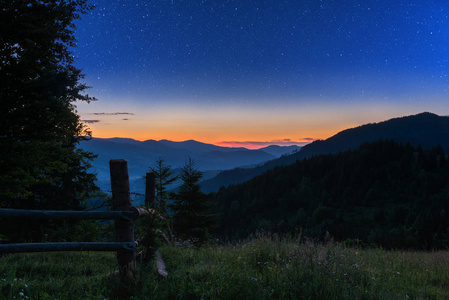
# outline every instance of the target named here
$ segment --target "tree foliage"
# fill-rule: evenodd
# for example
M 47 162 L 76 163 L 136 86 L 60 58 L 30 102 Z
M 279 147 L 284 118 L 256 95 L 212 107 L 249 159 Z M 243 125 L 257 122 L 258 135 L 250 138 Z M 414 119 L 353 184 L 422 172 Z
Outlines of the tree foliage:
M 1 0 L 0 5 L 0 117 L 0 170 L 0 207 L 39 209 L 82 209 L 84 200 L 97 189 L 94 183 L 95 176 L 87 172 L 94 155 L 77 148 L 79 141 L 89 137 L 90 133 L 76 113 L 75 101 L 79 100 L 88 102 L 95 99 L 83 93 L 88 87 L 80 81 L 84 78 L 81 71 L 74 66 L 74 57 L 70 49 L 76 45 L 74 21 L 91 9 L 86 0 L 69 0 L 63 1 L 41 0 Z
M 202 243 L 207 239 L 209 230 L 216 224 L 216 216 L 209 213 L 211 208 L 209 196 L 201 192 L 199 182 L 202 177 L 202 173 L 195 166 L 194 161 L 190 157 L 189 160 L 182 169 L 180 176 L 183 182 L 179 188 L 177 193 L 172 194 L 173 203 L 168 206 L 173 214 L 174 222 L 174 230 L 177 236 L 184 240 L 190 239 L 199 246 Z
M 171 166 L 165 164 L 165 159 L 159 158 L 156 162 L 156 167 L 150 167 L 150 171 L 155 174 L 155 181 L 156 197 L 158 202 L 156 206 L 158 207 L 160 212 L 166 215 L 166 205 L 168 198 L 169 194 L 167 190 L 167 187 L 178 179 L 178 176 L 175 176 L 173 171 L 171 170 Z
M 449 187 L 447 183 L 449 176 L 449 159 L 443 148 L 439 146 L 426 150 L 419 146 L 415 147 L 409 144 L 400 144 L 391 140 L 363 144 L 358 149 L 341 152 L 337 154 L 320 155 L 269 171 L 247 182 L 221 189 L 215 197 L 221 217 L 218 233 L 243 237 L 262 229 L 275 232 L 292 233 L 297 232 L 302 228 L 305 235 L 316 238 L 322 238 L 327 231 L 338 240 L 357 239 L 366 244 L 381 245 L 391 248 L 437 248 L 446 247 L 449 242 L 449 219 L 447 215 L 449 207 Z

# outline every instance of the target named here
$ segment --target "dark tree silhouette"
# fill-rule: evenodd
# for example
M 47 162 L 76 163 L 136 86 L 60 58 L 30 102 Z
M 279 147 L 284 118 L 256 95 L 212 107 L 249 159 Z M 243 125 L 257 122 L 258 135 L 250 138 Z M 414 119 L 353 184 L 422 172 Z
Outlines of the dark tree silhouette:
M 43 209 L 82 209 L 84 200 L 97 190 L 94 182 L 95 176 L 87 172 L 94 155 L 77 148 L 79 141 L 90 137 L 90 132 L 80 120 L 74 102 L 79 100 L 88 102 L 95 99 L 83 93 L 88 87 L 80 82 L 83 77 L 80 70 L 73 66 L 74 57 L 69 48 L 76 46 L 74 21 L 92 8 L 83 0 L 52 1 L 48 0 L 37 1 L 31 0 L 1 0 L 0 5 L 0 174 L 0 207 Z M 43 229 L 39 227 L 24 231 L 36 238 L 36 234 Z
M 221 218 L 217 233 L 224 235 L 235 235 L 241 239 L 260 230 L 296 233 L 302 228 L 302 233 L 307 237 L 322 238 L 327 231 L 336 239 L 341 241 L 356 240 L 368 245 L 380 245 L 390 248 L 408 248 L 427 249 L 447 247 L 449 237 L 447 212 L 449 208 L 449 188 L 446 181 L 449 176 L 449 157 L 441 145 L 429 149 L 409 144 L 400 144 L 392 140 L 380 140 L 363 144 L 356 149 L 333 154 L 319 155 L 299 161 L 293 164 L 275 168 L 244 183 L 220 189 L 214 200 Z
M 155 174 L 155 179 L 156 197 L 158 202 L 157 207 L 161 213 L 166 214 L 166 205 L 168 198 L 169 194 L 167 190 L 167 186 L 171 184 L 178 179 L 178 176 L 175 176 L 172 170 L 170 165 L 166 165 L 164 159 L 160 158 L 156 161 L 156 167 L 150 167 L 150 171 Z
M 208 213 L 211 207 L 209 200 L 209 196 L 201 192 L 199 182 L 203 174 L 196 168 L 193 160 L 190 157 L 188 163 L 182 168 L 180 176 L 183 182 L 178 191 L 172 195 L 173 201 L 169 208 L 173 214 L 174 222 L 174 230 L 177 236 L 184 240 L 191 239 L 196 245 L 200 245 L 207 239 L 209 230 L 216 224 L 216 216 Z

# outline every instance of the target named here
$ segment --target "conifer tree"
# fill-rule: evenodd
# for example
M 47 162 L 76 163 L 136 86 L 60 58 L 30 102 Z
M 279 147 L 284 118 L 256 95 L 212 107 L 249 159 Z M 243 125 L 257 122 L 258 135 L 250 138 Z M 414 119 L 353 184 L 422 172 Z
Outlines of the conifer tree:
M 216 225 L 217 221 L 216 215 L 207 213 L 211 208 L 209 196 L 201 192 L 199 182 L 203 174 L 195 166 L 194 160 L 190 159 L 182 169 L 180 176 L 183 182 L 178 191 L 172 195 L 173 203 L 168 206 L 173 214 L 174 222 L 174 229 L 177 236 L 183 240 L 190 239 L 198 246 L 207 240 L 209 230 Z
M 157 198 L 159 211 L 164 214 L 166 214 L 166 205 L 168 198 L 167 186 L 171 184 L 177 180 L 179 176 L 175 176 L 172 170 L 170 165 L 166 165 L 164 159 L 160 158 L 156 161 L 156 167 L 150 167 L 150 171 L 155 174 L 155 178 L 156 198 Z
M 75 100 L 88 101 L 96 100 L 83 92 L 89 87 L 80 82 L 83 77 L 81 70 L 74 67 L 74 57 L 69 48 L 76 46 L 74 21 L 91 9 L 86 0 L 69 0 L 63 1 L 41 0 L 0 0 L 0 171 L 0 207 L 36 209 L 82 209 L 84 200 L 90 197 L 91 193 L 99 189 L 94 185 L 95 175 L 89 173 L 90 161 L 94 158 L 93 154 L 77 148 L 79 141 L 90 137 L 90 133 L 76 113 Z M 42 231 L 37 225 L 28 230 L 24 229 L 24 233 L 33 235 L 33 231 Z M 11 229 L 1 225 L 2 231 L 17 231 L 14 225 Z M 36 239 L 36 237 L 26 237 L 22 238 Z

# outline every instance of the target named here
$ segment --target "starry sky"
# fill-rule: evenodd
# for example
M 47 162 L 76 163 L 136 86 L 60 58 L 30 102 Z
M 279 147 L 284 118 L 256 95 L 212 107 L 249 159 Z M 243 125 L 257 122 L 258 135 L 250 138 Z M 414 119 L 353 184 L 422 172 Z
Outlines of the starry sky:
M 299 144 L 329 137 L 346 128 L 426 111 L 447 116 L 449 108 L 449 2 L 441 0 L 412 1 L 338 0 L 213 0 L 90 0 L 97 7 L 76 23 L 78 46 L 73 49 L 77 65 L 86 76 L 84 82 L 93 87 L 87 92 L 99 100 L 89 104 L 77 103 L 78 113 L 91 129 L 94 137 L 127 137 L 141 140 L 154 139 L 181 141 L 190 139 L 227 146 L 245 146 L 255 148 L 270 144 Z

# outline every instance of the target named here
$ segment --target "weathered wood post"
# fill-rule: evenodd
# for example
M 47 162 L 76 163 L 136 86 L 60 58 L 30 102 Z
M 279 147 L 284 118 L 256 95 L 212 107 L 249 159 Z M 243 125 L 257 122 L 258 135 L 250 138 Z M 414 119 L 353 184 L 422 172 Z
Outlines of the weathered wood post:
M 110 172 L 112 196 L 112 210 L 127 211 L 131 211 L 132 209 L 130 194 L 129 179 L 127 166 L 127 162 L 121 158 L 116 160 L 110 160 Z M 120 268 L 120 273 L 128 277 L 134 277 L 136 260 L 135 259 L 135 251 L 117 251 L 117 257 Z M 116 235 L 116 242 L 134 242 L 134 231 L 132 218 L 129 220 L 115 220 L 114 224 Z
M 145 197 L 145 204 L 148 208 L 148 206 L 155 208 L 155 186 L 156 180 L 155 173 L 146 173 L 146 178 Z

